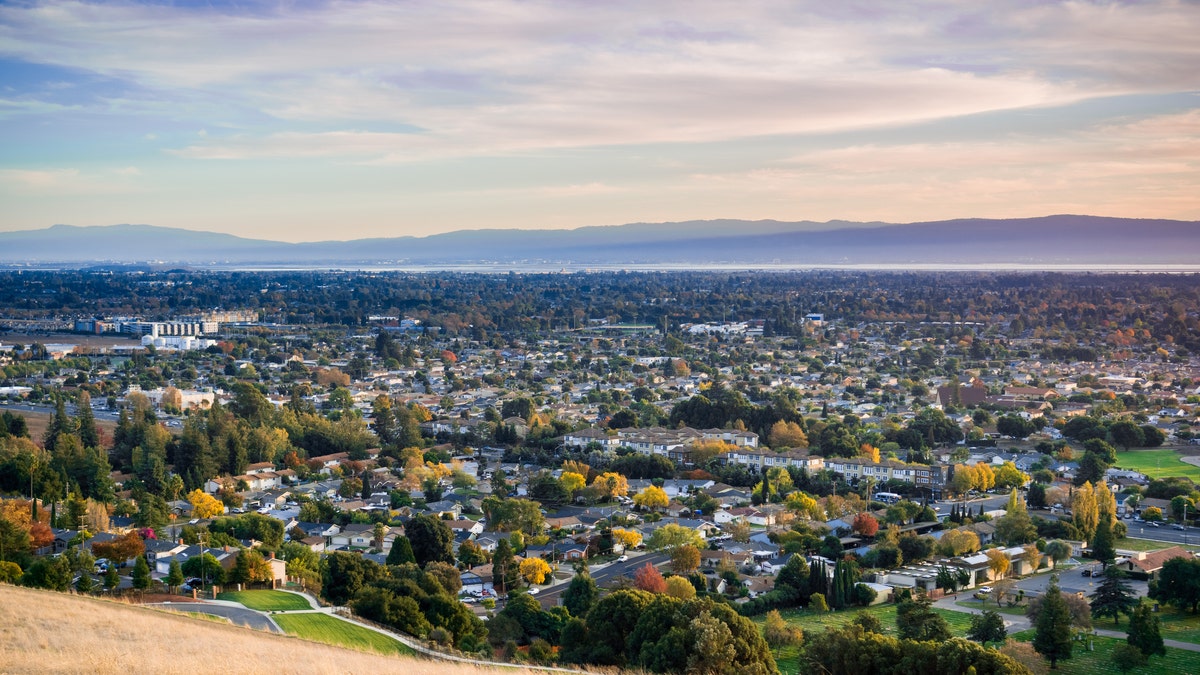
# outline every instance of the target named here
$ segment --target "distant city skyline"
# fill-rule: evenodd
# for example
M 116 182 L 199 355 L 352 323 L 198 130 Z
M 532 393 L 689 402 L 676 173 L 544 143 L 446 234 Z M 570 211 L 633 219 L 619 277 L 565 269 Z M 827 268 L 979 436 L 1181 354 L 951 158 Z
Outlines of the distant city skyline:
M 1069 213 L 1138 218 L 1200 220 L 1200 5 L 1185 2 L 799 3 L 624 2 L 596 3 L 417 1 L 411 2 L 25 2 L 0 8 L 0 232 L 71 225 L 150 224 L 290 242 L 432 234 L 465 229 L 518 228 L 551 229 L 715 218 L 912 222 L 974 217 L 1007 218 Z

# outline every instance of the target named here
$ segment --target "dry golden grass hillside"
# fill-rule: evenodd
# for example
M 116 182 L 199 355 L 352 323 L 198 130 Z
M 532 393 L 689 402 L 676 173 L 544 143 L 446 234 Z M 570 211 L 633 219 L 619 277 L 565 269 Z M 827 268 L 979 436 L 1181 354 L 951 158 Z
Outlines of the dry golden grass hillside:
M 519 675 L 528 671 L 508 669 L 486 669 L 451 663 L 367 654 L 269 633 L 265 633 L 121 603 L 0 584 L 0 674 L 37 673 L 125 674 L 135 672 L 204 674 L 285 673 L 308 674 L 355 673 L 422 675 Z

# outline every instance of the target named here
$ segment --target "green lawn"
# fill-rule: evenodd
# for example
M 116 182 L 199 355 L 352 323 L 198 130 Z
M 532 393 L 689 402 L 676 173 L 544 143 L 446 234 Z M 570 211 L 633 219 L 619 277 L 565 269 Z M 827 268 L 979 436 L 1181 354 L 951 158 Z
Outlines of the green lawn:
M 1157 615 L 1160 622 L 1160 630 L 1164 639 L 1200 644 L 1200 614 L 1193 615 L 1188 611 L 1181 611 L 1169 606 L 1163 606 L 1161 610 Z M 1111 619 L 1106 618 L 1094 622 L 1094 628 L 1127 632 L 1129 620 L 1128 616 L 1122 615 L 1120 624 L 1115 626 Z M 1153 601 L 1146 600 L 1146 604 Z
M 1071 659 L 1059 662 L 1056 672 L 1066 675 L 1090 675 L 1109 674 L 1118 675 L 1122 672 L 1111 661 L 1111 651 L 1124 641 L 1116 638 L 1094 637 L 1095 651 L 1088 652 L 1082 643 L 1076 643 Z M 1179 649 L 1167 648 L 1166 656 L 1154 656 L 1150 658 L 1148 665 L 1133 671 L 1141 675 L 1174 675 L 1200 672 L 1200 652 L 1191 652 Z M 1033 641 L 1034 630 L 1026 630 L 1011 636 L 1018 640 Z
M 313 609 L 307 598 L 295 594 L 270 590 L 252 590 L 250 591 L 237 591 L 220 593 L 217 599 L 237 602 L 248 608 L 259 611 L 283 611 L 308 610 Z
M 399 641 L 379 633 L 325 614 L 314 613 L 276 615 L 272 617 L 286 633 L 305 639 L 361 651 L 400 655 L 416 655 L 413 650 Z
M 1118 451 L 1116 466 L 1123 469 L 1135 470 L 1145 474 L 1153 479 L 1171 476 L 1184 476 L 1200 483 L 1200 467 L 1185 463 L 1180 460 L 1180 456 L 1176 451 L 1167 449 L 1143 450 Z

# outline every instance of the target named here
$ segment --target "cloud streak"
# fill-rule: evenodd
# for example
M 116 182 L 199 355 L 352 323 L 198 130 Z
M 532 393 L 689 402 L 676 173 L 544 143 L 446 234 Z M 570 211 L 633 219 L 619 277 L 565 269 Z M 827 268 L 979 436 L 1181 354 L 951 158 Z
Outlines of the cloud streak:
M 948 0 L 890 3 L 750 2 L 571 3 L 464 0 L 386 2 L 336 0 L 300 3 L 252 3 L 213 8 L 136 3 L 35 2 L 0 6 L 0 57 L 54 71 L 41 82 L 0 89 L 0 118 L 23 129 L 87 129 L 96 119 L 161 152 L 158 161 L 187 180 L 221 181 L 269 180 L 237 164 L 289 162 L 330 172 L 331 200 L 366 169 L 399 174 L 445 162 L 507 162 L 506 176 L 528 173 L 524 185 L 491 186 L 472 168 L 466 185 L 445 184 L 435 193 L 513 191 L 518 200 L 541 194 L 593 199 L 598 185 L 632 200 L 631 174 L 667 192 L 685 193 L 698 183 L 742 175 L 807 194 L 788 177 L 800 176 L 819 194 L 827 174 L 883 194 L 868 179 L 904 181 L 904 170 L 932 181 L 909 189 L 913 196 L 940 189 L 978 189 L 978 204 L 1001 203 L 1024 179 L 1000 175 L 1009 167 L 1075 170 L 1088 163 L 1098 171 L 1149 181 L 1195 164 L 1193 116 L 1177 105 L 1148 119 L 1066 120 L 1080 103 L 1200 91 L 1200 7 L 1189 2 L 1002 2 L 966 5 Z M 121 154 L 95 133 L 82 138 L 79 162 L 108 160 L 114 169 L 150 160 Z M 992 122 L 955 141 L 936 138 L 929 126 L 986 116 Z M 1028 131 L 1023 113 L 1066 119 L 1059 138 Z M 43 171 L 42 162 L 6 163 L 7 171 Z M 1175 215 L 1193 207 L 1184 196 L 1168 200 Z M 794 205 L 767 217 L 810 217 Z M 626 211 L 631 220 L 648 219 L 631 200 Z M 72 93 L 72 77 L 89 82 L 83 93 Z M 763 185 L 732 180 L 754 195 Z M 1113 144 L 1103 137 L 1107 126 L 1120 131 Z M 971 164 L 983 156 L 996 165 Z

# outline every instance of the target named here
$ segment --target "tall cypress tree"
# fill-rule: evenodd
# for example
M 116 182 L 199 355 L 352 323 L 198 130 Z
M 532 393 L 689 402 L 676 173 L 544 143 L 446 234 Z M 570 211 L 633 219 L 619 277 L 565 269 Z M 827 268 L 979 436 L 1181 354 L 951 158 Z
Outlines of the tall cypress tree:
M 85 448 L 97 448 L 101 446 L 100 436 L 92 410 L 90 394 L 85 390 L 80 389 L 77 405 L 76 425 L 81 442 Z

